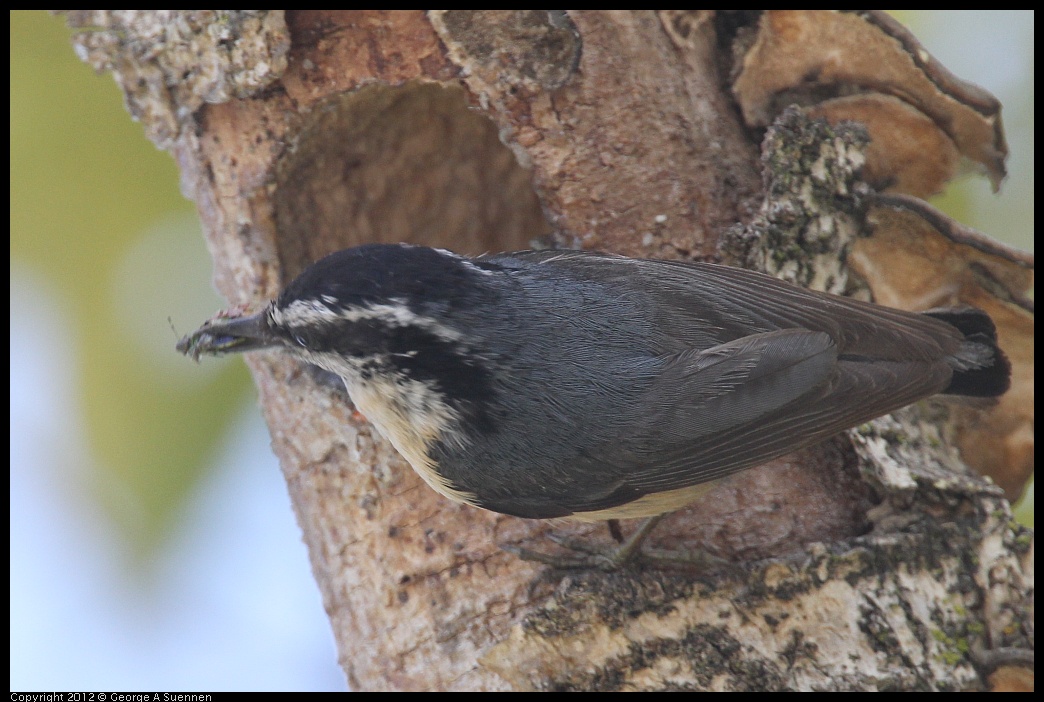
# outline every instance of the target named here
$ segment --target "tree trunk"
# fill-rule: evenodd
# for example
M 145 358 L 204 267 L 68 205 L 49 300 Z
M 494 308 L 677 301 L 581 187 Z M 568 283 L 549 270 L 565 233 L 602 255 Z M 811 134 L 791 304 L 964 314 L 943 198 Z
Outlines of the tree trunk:
M 816 23 L 839 16 L 600 11 L 312 11 L 260 12 L 77 12 L 72 21 L 102 29 L 77 37 L 89 61 L 118 75 L 132 112 L 181 166 L 185 192 L 198 203 L 220 288 L 232 303 L 260 306 L 314 259 L 359 243 L 408 241 L 470 253 L 548 246 L 593 248 L 640 256 L 714 260 L 760 268 L 833 292 L 874 293 L 874 282 L 851 277 L 846 256 L 873 228 L 880 201 L 858 175 L 867 159 L 867 131 L 847 122 L 824 123 L 809 81 L 770 91 L 803 107 L 753 107 L 775 72 L 749 77 L 769 23 Z M 706 548 L 735 565 L 697 574 L 684 571 L 554 572 L 501 551 L 502 544 L 549 550 L 548 532 L 608 543 L 605 527 L 520 520 L 450 503 L 430 489 L 352 407 L 340 383 L 274 353 L 248 357 L 351 688 L 359 690 L 690 689 L 981 689 L 997 665 L 992 652 L 1030 647 L 1032 539 L 1013 523 L 1003 491 L 969 474 L 948 442 L 948 411 L 932 404 L 908 409 L 737 477 L 654 532 L 653 547 Z M 1003 139 L 973 156 L 957 133 L 947 133 L 955 154 L 974 159 L 993 175 L 1003 159 Z M 931 123 L 949 122 L 926 100 L 918 104 Z

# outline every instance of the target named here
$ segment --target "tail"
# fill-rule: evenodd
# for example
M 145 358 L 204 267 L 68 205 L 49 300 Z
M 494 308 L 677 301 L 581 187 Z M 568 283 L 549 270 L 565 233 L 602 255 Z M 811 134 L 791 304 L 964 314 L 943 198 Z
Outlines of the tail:
M 995 326 L 991 318 L 984 312 L 974 307 L 927 310 L 924 314 L 949 324 L 962 333 L 964 337 L 957 352 L 947 359 L 954 371 L 950 384 L 942 393 L 947 394 L 975 397 L 996 397 L 1005 393 L 1010 385 L 1010 363 L 998 345 Z

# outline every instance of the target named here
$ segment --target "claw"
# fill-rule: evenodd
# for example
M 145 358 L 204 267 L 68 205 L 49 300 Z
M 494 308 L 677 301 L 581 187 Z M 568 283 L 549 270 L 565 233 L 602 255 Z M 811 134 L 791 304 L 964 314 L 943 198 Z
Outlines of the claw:
M 552 533 L 547 536 L 553 542 L 575 553 L 571 555 L 553 555 L 515 545 L 500 545 L 501 549 L 518 556 L 521 560 L 540 563 L 562 570 L 595 569 L 610 572 L 629 566 L 661 568 L 681 568 L 702 571 L 711 569 L 732 568 L 731 563 L 705 551 L 674 551 L 641 549 L 646 538 L 662 519 L 664 515 L 646 519 L 636 531 L 617 548 L 601 549 L 573 539 Z
M 614 549 L 602 550 L 578 541 L 552 533 L 547 538 L 569 550 L 585 555 L 569 556 L 555 556 L 516 546 L 500 546 L 505 550 L 516 554 L 523 560 L 543 563 L 559 569 L 588 569 L 595 568 L 605 571 L 614 571 L 632 563 L 646 562 L 644 555 L 641 551 L 641 546 L 647 536 L 662 519 L 664 515 L 648 518 L 624 543 Z

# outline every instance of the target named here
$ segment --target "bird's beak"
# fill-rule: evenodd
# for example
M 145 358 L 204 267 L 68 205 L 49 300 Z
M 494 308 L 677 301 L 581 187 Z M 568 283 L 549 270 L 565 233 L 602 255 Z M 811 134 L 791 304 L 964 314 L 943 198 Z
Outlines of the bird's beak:
M 271 330 L 266 311 L 254 315 L 243 317 L 231 317 L 225 312 L 208 321 L 195 332 L 182 338 L 175 347 L 178 351 L 198 361 L 201 355 L 219 355 L 257 350 L 273 347 L 281 344 L 281 340 Z

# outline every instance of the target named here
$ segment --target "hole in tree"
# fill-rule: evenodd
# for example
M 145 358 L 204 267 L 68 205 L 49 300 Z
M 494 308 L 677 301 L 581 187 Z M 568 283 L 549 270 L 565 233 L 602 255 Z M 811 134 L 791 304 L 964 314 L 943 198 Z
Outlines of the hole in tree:
M 432 84 L 413 83 L 398 87 L 370 86 L 332 98 L 311 112 L 277 168 L 274 204 L 284 283 L 316 259 L 335 250 L 370 242 L 406 242 L 442 247 L 469 254 L 530 248 L 533 240 L 547 235 L 549 229 L 531 184 L 530 174 L 499 139 L 494 122 L 468 107 L 464 91 Z

